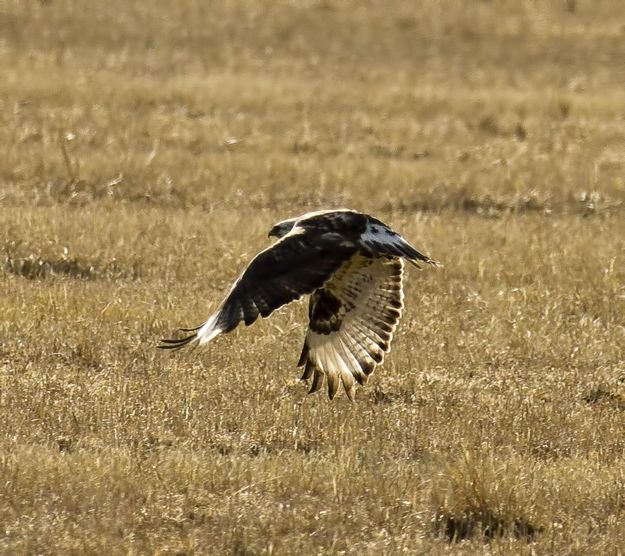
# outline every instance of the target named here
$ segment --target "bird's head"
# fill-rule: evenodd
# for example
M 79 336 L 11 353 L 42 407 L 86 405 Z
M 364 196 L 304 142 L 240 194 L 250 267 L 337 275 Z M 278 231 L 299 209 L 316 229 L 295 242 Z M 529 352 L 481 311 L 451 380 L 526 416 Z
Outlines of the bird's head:
M 268 237 L 274 237 L 281 238 L 290 232 L 294 226 L 298 218 L 292 218 L 294 219 L 285 220 L 277 223 L 273 226 L 269 232 Z

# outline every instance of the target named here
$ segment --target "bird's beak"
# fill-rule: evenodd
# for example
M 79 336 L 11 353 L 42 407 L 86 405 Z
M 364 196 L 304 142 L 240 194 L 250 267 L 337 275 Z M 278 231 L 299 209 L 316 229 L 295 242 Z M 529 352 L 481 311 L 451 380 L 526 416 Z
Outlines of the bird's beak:
M 278 237 L 278 226 L 275 226 L 269 231 L 268 236 L 269 238 L 274 237 Z

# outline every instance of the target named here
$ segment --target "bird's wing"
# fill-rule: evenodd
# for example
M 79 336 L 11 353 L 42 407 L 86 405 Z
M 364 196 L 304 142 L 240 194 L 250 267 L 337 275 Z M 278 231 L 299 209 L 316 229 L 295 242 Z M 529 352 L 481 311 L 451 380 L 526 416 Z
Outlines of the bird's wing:
M 398 257 L 403 257 L 414 265 L 419 267 L 419 262 L 440 266 L 440 264 L 419 252 L 399 234 L 375 218 L 369 217 L 366 227 L 360 238 L 360 245 L 364 252 L 369 252 L 374 255 L 384 255 Z
M 296 226 L 291 232 L 256 256 L 236 282 L 219 308 L 205 323 L 194 329 L 181 329 L 192 334 L 181 339 L 163 340 L 159 347 L 166 349 L 177 349 L 195 341 L 201 344 L 206 343 L 219 334 L 232 331 L 242 320 L 247 325 L 252 324 L 259 316 L 266 317 L 280 307 L 320 288 L 346 260 L 352 256 L 358 248 L 355 243 L 345 240 L 334 233 L 324 233 L 318 230 L 306 230 Z
M 318 390 L 322 385 L 325 376 L 328 384 L 328 396 L 333 399 L 341 381 L 351 401 L 354 397 L 355 381 L 363 385 L 377 365 L 382 363 L 385 354 L 389 351 L 393 333 L 400 318 L 403 305 L 402 277 L 403 263 L 399 257 L 369 257 L 357 254 L 343 264 L 326 284 L 311 296 L 309 310 L 310 323 L 298 366 L 304 366 L 303 380 L 312 377 L 310 392 Z

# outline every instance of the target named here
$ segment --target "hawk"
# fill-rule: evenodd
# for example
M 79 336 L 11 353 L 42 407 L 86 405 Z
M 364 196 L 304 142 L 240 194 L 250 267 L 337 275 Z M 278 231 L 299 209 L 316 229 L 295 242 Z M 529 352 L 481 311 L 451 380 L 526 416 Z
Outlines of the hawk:
M 249 326 L 260 317 L 267 317 L 280 307 L 309 294 L 309 325 L 297 367 L 304 367 L 302 380 L 312 379 L 309 394 L 319 390 L 326 379 L 329 399 L 333 399 L 341 382 L 350 400 L 354 401 L 355 383 L 364 384 L 389 351 L 392 337 L 401 315 L 403 304 L 402 280 L 404 259 L 418 267 L 420 262 L 435 265 L 439 264 L 412 247 L 403 237 L 375 217 L 352 210 L 342 209 L 312 212 L 274 224 L 268 235 L 279 239 L 255 257 L 237 280 L 217 310 L 200 327 L 179 329 L 192 334 L 179 339 L 166 339 L 157 347 L 176 350 L 193 343 L 205 344 L 220 334 L 232 331 L 242 321 Z

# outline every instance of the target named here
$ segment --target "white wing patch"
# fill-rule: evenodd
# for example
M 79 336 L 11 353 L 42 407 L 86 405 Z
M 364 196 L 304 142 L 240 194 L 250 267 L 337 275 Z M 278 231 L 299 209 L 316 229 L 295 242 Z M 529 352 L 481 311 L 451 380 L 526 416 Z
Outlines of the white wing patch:
M 396 232 L 395 232 L 384 225 L 369 221 L 364 232 L 361 236 L 361 241 L 368 245 L 382 244 L 392 246 L 401 249 L 407 242 Z
M 401 259 L 386 257 L 369 258 L 361 255 L 356 255 L 341 267 L 327 283 L 311 297 L 310 324 L 299 365 L 305 365 L 303 378 L 313 378 L 311 393 L 320 388 L 325 377 L 328 383 L 328 395 L 333 398 L 342 382 L 349 398 L 353 401 L 356 381 L 363 385 L 377 365 L 382 363 L 385 354 L 389 351 L 393 333 L 401 315 L 403 304 L 402 280 L 403 266 Z
M 397 257 L 403 257 L 414 265 L 419 267 L 419 262 L 424 262 L 429 264 L 438 265 L 437 263 L 421 253 L 413 247 L 399 234 L 395 232 L 379 221 L 373 220 L 369 220 L 364 231 L 360 237 L 360 243 L 364 248 L 369 250 L 375 255 L 383 255 Z
M 384 225 L 369 221 L 366 226 L 365 230 L 361 236 L 361 240 L 366 243 L 377 242 L 381 241 L 388 242 L 393 242 L 394 238 L 398 238 L 400 236 L 388 228 Z

